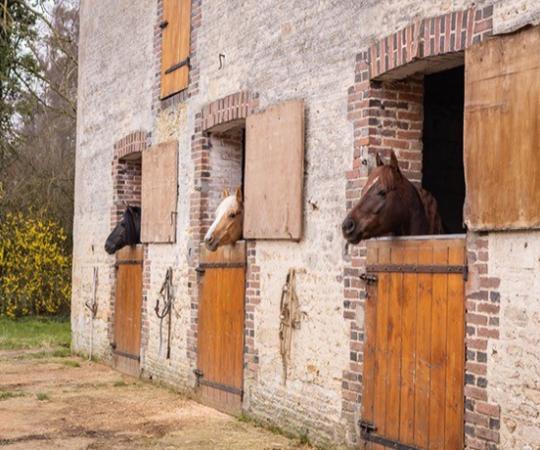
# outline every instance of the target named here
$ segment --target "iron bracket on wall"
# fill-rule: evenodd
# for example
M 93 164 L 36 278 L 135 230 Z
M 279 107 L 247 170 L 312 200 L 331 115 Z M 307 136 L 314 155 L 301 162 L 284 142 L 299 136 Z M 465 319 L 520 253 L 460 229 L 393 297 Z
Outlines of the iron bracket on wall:
M 178 69 L 183 68 L 181 67 L 186 66 L 190 67 L 190 57 L 188 57 L 178 63 L 173 65 L 167 69 L 166 69 L 164 73 L 167 74 L 171 73 Z
M 394 440 L 378 435 L 374 433 L 377 429 L 374 425 L 368 422 L 362 420 L 358 422 L 361 432 L 361 438 L 365 441 L 376 443 L 391 449 L 400 450 L 422 450 L 420 448 L 402 443 L 398 441 Z

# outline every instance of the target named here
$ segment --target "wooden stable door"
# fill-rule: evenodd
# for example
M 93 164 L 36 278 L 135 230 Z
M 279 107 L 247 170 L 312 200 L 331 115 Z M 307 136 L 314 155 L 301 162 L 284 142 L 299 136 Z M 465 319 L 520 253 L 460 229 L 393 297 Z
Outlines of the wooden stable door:
M 240 242 L 232 246 L 221 247 L 215 252 L 210 252 L 201 246 L 200 266 L 201 282 L 198 323 L 198 366 L 196 371 L 199 395 L 202 402 L 229 413 L 236 414 L 241 412 L 243 380 L 244 295 L 245 273 L 245 242 Z
M 376 450 L 387 448 L 456 450 L 463 448 L 464 398 L 464 280 L 466 276 L 465 242 L 463 238 L 441 236 L 437 238 L 380 239 L 368 243 L 367 270 L 363 277 L 367 283 L 368 294 L 365 310 L 365 333 L 364 388 L 362 408 L 361 433 L 367 449 Z
M 143 245 L 125 247 L 116 253 L 116 290 L 114 320 L 114 340 L 112 344 L 113 352 L 113 364 L 115 368 L 125 373 L 137 376 L 139 372 L 141 333 L 142 283 Z

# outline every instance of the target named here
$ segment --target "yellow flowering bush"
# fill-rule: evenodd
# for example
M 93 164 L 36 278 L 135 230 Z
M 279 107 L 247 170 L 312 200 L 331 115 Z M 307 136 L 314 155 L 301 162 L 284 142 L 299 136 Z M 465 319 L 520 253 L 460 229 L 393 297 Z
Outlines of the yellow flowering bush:
M 69 311 L 70 293 L 71 286 L 70 277 L 71 262 L 65 246 L 66 235 L 63 229 L 55 221 L 17 212 L 19 213 L 7 213 L 0 217 L 0 314 L 12 318 L 28 315 L 45 315 L 64 314 Z

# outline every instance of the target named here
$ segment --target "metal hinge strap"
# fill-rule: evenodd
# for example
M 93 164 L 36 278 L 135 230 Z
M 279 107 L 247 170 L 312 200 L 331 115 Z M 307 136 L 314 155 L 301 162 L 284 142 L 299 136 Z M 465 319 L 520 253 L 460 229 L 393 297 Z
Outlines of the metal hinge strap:
M 115 263 L 115 267 L 119 267 L 121 265 L 143 265 L 143 261 L 142 260 L 138 260 L 132 259 L 134 260 L 122 260 L 118 261 Z
M 167 74 L 171 73 L 178 69 L 182 68 L 182 67 L 188 65 L 186 66 L 190 67 L 190 58 L 188 55 L 188 57 L 176 64 L 175 64 L 167 69 L 166 69 L 164 73 Z
M 375 425 L 368 422 L 361 420 L 363 421 L 359 421 L 359 425 L 361 432 L 361 438 L 365 441 L 371 442 L 382 445 L 388 448 L 399 450 L 423 450 L 418 447 L 413 446 L 401 443 L 401 442 L 378 435 L 374 433 L 377 429 Z
M 216 268 L 244 268 L 246 263 L 242 262 L 209 262 L 207 263 L 200 263 L 198 269 L 201 270 Z
M 453 274 L 465 274 L 467 271 L 467 265 L 430 265 L 408 264 L 375 264 L 371 265 L 367 265 L 366 270 L 367 272 L 382 273 L 430 273 Z
M 140 361 L 140 357 L 139 355 L 135 355 L 125 352 L 119 351 L 115 349 L 113 349 L 113 354 L 138 361 Z
M 217 389 L 234 394 L 242 396 L 243 394 L 243 390 L 232 386 L 204 379 L 204 375 L 203 371 L 199 369 L 196 369 L 193 371 L 196 377 L 197 381 L 197 386 L 201 385 L 206 386 Z

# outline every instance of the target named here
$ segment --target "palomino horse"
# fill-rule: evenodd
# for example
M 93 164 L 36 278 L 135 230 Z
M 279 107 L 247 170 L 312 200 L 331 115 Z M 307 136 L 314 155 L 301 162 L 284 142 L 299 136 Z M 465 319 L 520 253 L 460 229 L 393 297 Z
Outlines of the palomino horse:
M 127 245 L 134 245 L 140 243 L 141 215 L 141 208 L 127 206 L 120 221 L 113 230 L 108 237 L 105 244 L 105 249 L 107 253 L 112 254 Z
M 353 245 L 365 239 L 389 235 L 401 236 L 431 234 L 443 234 L 443 226 L 437 210 L 437 204 L 435 198 L 428 192 L 421 188 L 417 188 L 401 173 L 395 153 L 391 151 L 390 164 L 385 165 L 377 153 L 377 166 L 369 176 L 363 189 L 360 201 L 349 213 L 341 225 L 344 238 Z
M 240 239 L 242 235 L 243 219 L 243 199 L 241 189 L 237 188 L 235 195 L 230 195 L 226 189 L 223 193 L 223 199 L 216 211 L 216 216 L 204 238 L 205 244 L 209 251 L 214 251 L 220 246 L 233 244 Z

